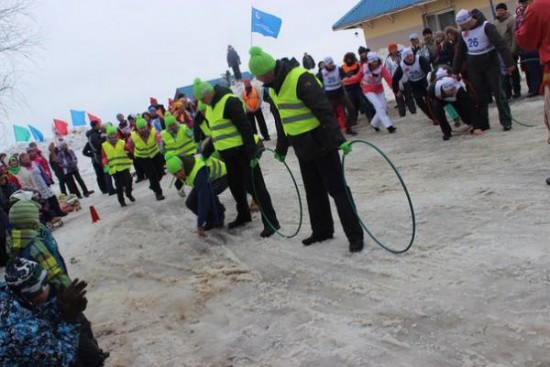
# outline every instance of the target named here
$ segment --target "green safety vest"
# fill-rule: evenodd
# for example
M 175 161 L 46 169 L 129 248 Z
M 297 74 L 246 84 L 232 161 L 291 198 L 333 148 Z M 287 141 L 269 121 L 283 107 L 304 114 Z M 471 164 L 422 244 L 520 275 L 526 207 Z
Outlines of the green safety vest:
M 110 142 L 106 141 L 102 143 L 102 147 L 107 159 L 107 164 L 109 168 L 109 174 L 113 175 L 118 172 L 122 172 L 123 171 L 131 168 L 132 164 L 132 160 L 128 156 L 124 148 L 125 146 L 124 141 L 119 139 L 114 146 Z
M 286 135 L 294 136 L 302 134 L 312 130 L 320 126 L 319 120 L 314 116 L 312 112 L 297 96 L 297 84 L 300 76 L 308 71 L 302 67 L 294 67 L 287 75 L 277 96 L 273 88 L 269 88 L 269 94 L 276 106 L 279 112 L 281 118 L 283 129 Z
M 239 98 L 233 94 L 228 93 L 220 99 L 214 108 L 210 106 L 206 106 L 206 117 L 208 121 L 214 146 L 217 151 L 222 151 L 236 147 L 242 146 L 243 144 L 242 136 L 234 124 L 230 120 L 223 117 L 226 103 L 228 98 L 232 97 Z
M 189 186 L 193 188 L 197 173 L 206 165 L 209 171 L 209 178 L 211 182 L 227 174 L 225 163 L 215 158 L 210 157 L 206 162 L 201 155 L 195 155 L 195 163 L 190 173 L 186 176 L 185 183 Z
M 162 130 L 160 134 L 164 143 L 165 153 L 170 152 L 174 153 L 175 155 L 179 155 L 183 154 L 187 155 L 196 154 L 197 147 L 193 139 L 187 136 L 187 127 L 183 125 L 180 125 L 175 137 L 171 133 L 166 130 Z
M 138 158 L 152 158 L 158 154 L 159 152 L 158 146 L 155 138 L 156 136 L 156 129 L 152 126 L 147 142 L 144 142 L 141 136 L 135 131 L 131 133 L 131 137 L 134 144 L 134 156 Z

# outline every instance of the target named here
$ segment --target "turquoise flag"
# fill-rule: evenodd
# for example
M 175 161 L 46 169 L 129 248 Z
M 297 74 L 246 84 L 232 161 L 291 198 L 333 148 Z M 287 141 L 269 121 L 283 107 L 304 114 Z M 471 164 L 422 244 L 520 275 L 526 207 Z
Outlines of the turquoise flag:
M 28 125 L 29 129 L 31 132 L 35 140 L 36 141 L 40 142 L 44 142 L 44 136 L 40 130 L 30 125 Z
M 86 124 L 85 115 L 85 111 L 71 110 L 70 109 L 71 118 L 73 126 L 85 126 Z
M 28 129 L 22 126 L 17 125 L 13 125 L 15 137 L 16 142 L 25 141 L 29 141 L 31 137 L 31 135 Z

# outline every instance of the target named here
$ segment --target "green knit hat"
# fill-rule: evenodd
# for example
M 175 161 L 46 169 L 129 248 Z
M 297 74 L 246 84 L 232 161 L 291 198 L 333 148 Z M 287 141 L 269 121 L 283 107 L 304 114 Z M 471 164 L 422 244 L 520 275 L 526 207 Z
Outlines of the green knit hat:
M 147 127 L 148 126 L 147 122 L 144 118 L 140 117 L 138 117 L 136 121 L 136 128 L 138 129 L 142 129 Z
M 199 78 L 194 79 L 193 88 L 193 92 L 195 97 L 199 100 L 203 98 L 205 93 L 213 91 L 213 89 L 212 85 L 207 82 L 203 81 Z
M 116 135 L 117 131 L 117 129 L 113 126 L 108 126 L 106 130 L 106 135 L 108 136 L 112 136 Z
M 165 115 L 164 120 L 166 128 L 167 127 L 172 125 L 176 125 L 177 123 L 177 121 L 175 117 L 169 112 L 168 111 Z
M 276 62 L 274 58 L 270 55 L 264 52 L 261 48 L 257 46 L 252 46 L 249 51 L 250 56 L 249 63 L 249 68 L 250 72 L 256 76 L 261 76 L 269 72 L 275 68 Z
M 166 166 L 166 170 L 167 168 L 168 172 L 174 175 L 178 172 L 183 169 L 183 167 L 182 162 L 180 158 L 174 154 L 170 152 L 168 152 L 165 156 Z
M 9 220 L 12 225 L 15 229 L 35 229 L 39 227 L 39 215 L 40 205 L 32 200 L 19 200 L 12 206 L 9 212 Z
M 202 112 L 206 111 L 206 104 L 205 104 L 200 101 L 198 101 L 197 109 Z

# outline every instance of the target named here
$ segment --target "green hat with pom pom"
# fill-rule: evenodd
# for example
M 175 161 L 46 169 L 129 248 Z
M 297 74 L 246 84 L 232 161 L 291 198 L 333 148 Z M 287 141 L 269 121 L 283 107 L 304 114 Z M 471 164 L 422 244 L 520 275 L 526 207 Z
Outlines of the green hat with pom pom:
M 138 129 L 142 129 L 147 127 L 148 126 L 147 122 L 144 118 L 140 117 L 139 116 L 136 120 L 136 128 Z
M 174 174 L 178 172 L 183 169 L 183 167 L 182 162 L 180 158 L 174 154 L 170 152 L 169 152 L 165 155 L 166 167 L 169 173 Z
M 168 111 L 165 115 L 164 120 L 166 128 L 167 127 L 172 125 L 176 125 L 177 123 L 177 119 L 169 112 Z
M 271 71 L 275 68 L 276 62 L 274 58 L 270 55 L 264 52 L 261 48 L 257 46 L 252 46 L 249 51 L 250 56 L 249 63 L 249 69 L 251 73 L 257 76 L 263 75 Z
M 117 129 L 113 126 L 108 126 L 106 130 L 106 135 L 108 136 L 112 136 L 116 135 L 117 131 Z
M 199 100 L 203 98 L 205 93 L 213 91 L 213 86 L 207 82 L 203 81 L 199 78 L 194 79 L 193 88 L 193 92 L 195 97 Z

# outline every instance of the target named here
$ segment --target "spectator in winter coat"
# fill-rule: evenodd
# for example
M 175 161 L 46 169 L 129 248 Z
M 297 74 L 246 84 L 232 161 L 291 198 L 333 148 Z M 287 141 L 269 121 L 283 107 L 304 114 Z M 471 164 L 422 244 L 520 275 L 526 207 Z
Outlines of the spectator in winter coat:
M 92 190 L 88 190 L 86 185 L 83 180 L 79 172 L 78 165 L 78 161 L 76 156 L 73 150 L 68 148 L 67 143 L 63 142 L 60 147 L 60 150 L 58 154 L 58 160 L 60 165 L 63 169 L 65 175 L 65 179 L 70 192 L 76 195 L 79 199 L 83 198 L 74 180 L 80 185 L 83 195 L 87 197 L 95 192 Z
M 261 95 L 256 88 L 254 88 L 249 79 L 244 79 L 244 84 L 245 88 L 241 96 L 245 104 L 247 118 L 248 118 L 253 129 L 254 134 L 258 135 L 258 129 L 259 128 L 264 141 L 269 141 L 271 140 L 263 114 L 261 106 L 262 106 L 262 99 Z M 257 120 L 258 127 L 256 127 L 256 122 Z
M 107 178 L 105 173 L 103 171 L 103 167 L 101 163 L 101 146 L 104 140 L 101 134 L 101 127 L 97 121 L 91 121 L 90 123 L 91 129 L 86 134 L 88 141 L 82 151 L 83 155 L 91 158 L 93 167 L 95 172 L 98 186 L 103 194 L 115 195 L 115 192 L 111 183 L 111 177 Z
M 47 184 L 49 185 L 53 184 L 53 176 L 47 161 L 43 156 L 41 151 L 37 148 L 36 143 L 30 143 L 35 145 L 33 146 L 29 146 L 26 151 L 32 161 L 38 164 L 43 170 L 46 175 L 47 179 Z
M 303 67 L 307 69 L 308 70 L 314 69 L 315 65 L 315 61 L 314 61 L 313 57 L 306 52 L 304 52 L 304 57 L 303 55 L 302 63 Z
M 228 45 L 227 54 L 227 62 L 229 67 L 232 68 L 234 75 L 236 81 L 240 81 L 242 79 L 242 75 L 240 69 L 240 65 L 241 63 L 239 55 L 237 53 L 231 45 Z
M 66 186 L 66 182 L 65 175 L 63 169 L 60 164 L 58 156 L 59 150 L 52 141 L 48 147 L 50 153 L 49 156 L 49 162 L 52 169 L 58 180 L 61 192 L 66 195 L 67 193 Z
M 4 366 L 22 366 L 45 367 L 53 366 L 64 367 L 71 367 L 76 363 L 79 346 L 79 337 L 81 325 L 78 321 L 78 316 L 86 307 L 85 289 L 86 284 L 79 283 L 78 290 L 73 286 L 70 292 L 65 292 L 56 297 L 50 288 L 47 279 L 46 271 L 35 262 L 20 258 L 14 258 L 8 264 L 5 275 L 6 285 L 0 286 L 0 354 Z
M 412 89 L 410 84 L 404 75 L 399 84 L 399 90 L 403 93 L 401 97 L 396 97 L 396 101 L 399 114 L 403 118 L 406 114 L 406 107 L 408 107 L 410 113 L 415 115 L 416 111 L 416 107 L 412 93 Z M 388 51 L 389 53 L 384 63 L 384 65 L 389 72 L 392 77 L 400 64 L 402 60 L 397 44 L 388 44 Z
M 499 34 L 505 41 L 512 54 L 514 61 L 517 65 L 518 59 L 517 46 L 514 38 L 515 20 L 513 16 L 508 11 L 506 3 L 499 3 L 496 7 L 496 16 L 493 22 Z M 518 67 L 510 75 L 506 75 L 504 86 L 506 96 L 508 99 L 511 97 L 517 98 L 521 96 L 521 80 Z M 513 95 L 511 94 L 513 89 Z
M 125 119 L 123 113 L 118 113 L 120 114 L 117 114 L 116 118 L 118 122 L 117 133 L 119 139 L 123 139 L 125 142 L 129 138 L 132 131 L 132 129 L 129 122 Z
M 457 47 L 457 40 L 461 37 L 457 29 L 453 27 L 447 27 L 445 30 L 445 38 L 441 46 L 438 59 L 438 65 L 447 65 L 452 67 L 452 65 Z
M 275 158 L 284 162 L 290 144 L 292 145 L 299 162 L 307 198 L 312 234 L 301 242 L 306 246 L 333 238 L 334 226 L 330 207 L 329 194 L 334 198 L 341 223 L 348 239 L 350 252 L 360 252 L 363 248 L 363 231 L 354 210 L 345 185 L 338 148 L 342 149 L 346 155 L 351 151 L 351 146 L 343 137 L 333 116 L 332 107 L 317 80 L 294 59 L 283 58 L 278 61 L 258 47 L 251 47 L 250 52 L 249 70 L 269 89 L 270 96 L 280 115 L 282 124 L 277 125 L 278 136 Z M 288 119 L 293 122 L 284 124 Z M 300 106 L 297 110 L 294 106 Z
M 424 39 L 424 43 L 421 47 L 421 55 L 428 59 L 430 61 L 430 65 L 435 60 L 436 52 L 436 44 L 434 39 L 432 30 L 429 28 L 425 28 L 422 34 Z

